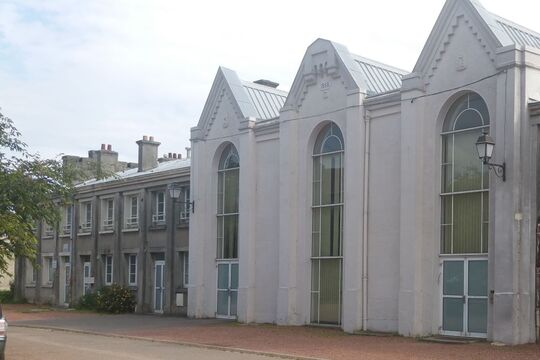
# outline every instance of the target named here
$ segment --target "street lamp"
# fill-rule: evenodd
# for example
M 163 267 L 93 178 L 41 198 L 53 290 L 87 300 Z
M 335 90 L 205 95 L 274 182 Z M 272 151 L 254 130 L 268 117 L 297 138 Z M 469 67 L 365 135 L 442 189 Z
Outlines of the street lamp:
M 500 178 L 504 181 L 506 180 L 505 167 L 504 161 L 502 164 L 490 163 L 490 160 L 492 157 L 495 145 L 493 138 L 486 132 L 483 133 L 478 139 L 476 143 L 477 152 L 479 157 L 482 161 L 484 165 L 488 165 L 489 169 L 493 169 L 496 176 Z
M 177 183 L 170 183 L 168 187 L 170 197 L 174 200 L 172 201 L 175 202 L 180 198 L 183 187 L 181 186 Z M 188 202 L 190 201 L 179 201 L 180 204 L 189 205 L 190 209 L 191 207 L 191 212 L 194 213 L 195 203 L 194 201 Z

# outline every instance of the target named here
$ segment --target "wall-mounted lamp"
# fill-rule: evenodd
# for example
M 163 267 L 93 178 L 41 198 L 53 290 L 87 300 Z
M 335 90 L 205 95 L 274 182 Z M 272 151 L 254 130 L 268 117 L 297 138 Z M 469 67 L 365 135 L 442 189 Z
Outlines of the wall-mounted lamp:
M 170 197 L 174 202 L 178 200 L 180 197 L 181 193 L 183 189 L 178 183 L 170 183 L 168 187 Z M 192 213 L 194 213 L 195 203 L 194 201 L 189 202 L 183 201 L 178 201 L 179 203 L 184 204 L 189 204 Z
M 488 165 L 489 169 L 494 170 L 495 175 L 503 180 L 503 182 L 506 180 L 505 167 L 504 161 L 502 164 L 490 163 L 490 160 L 494 151 L 495 143 L 492 137 L 488 133 L 484 132 L 478 139 L 476 143 L 476 146 L 479 158 L 481 159 L 484 165 Z

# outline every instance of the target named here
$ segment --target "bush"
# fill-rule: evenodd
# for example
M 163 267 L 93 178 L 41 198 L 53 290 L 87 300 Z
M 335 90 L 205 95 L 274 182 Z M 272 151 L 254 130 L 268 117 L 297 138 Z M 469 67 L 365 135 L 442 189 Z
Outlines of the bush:
M 14 302 L 13 301 L 13 293 L 9 290 L 0 290 L 0 303 L 5 304 Z
M 135 297 L 129 288 L 116 284 L 102 288 L 97 294 L 96 301 L 96 307 L 98 311 L 118 314 L 119 313 L 130 313 L 134 312 L 136 303 Z
M 88 293 L 90 294 L 83 295 L 79 300 L 76 306 L 76 309 L 83 310 L 97 310 L 97 294 L 95 293 Z

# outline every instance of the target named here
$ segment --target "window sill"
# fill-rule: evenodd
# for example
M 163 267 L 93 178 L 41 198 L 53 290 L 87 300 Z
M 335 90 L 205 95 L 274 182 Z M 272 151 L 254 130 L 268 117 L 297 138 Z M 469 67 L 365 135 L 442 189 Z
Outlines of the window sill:
M 77 236 L 90 236 L 91 234 L 91 232 L 85 232 L 81 233 L 77 233 Z
M 29 288 L 34 288 L 36 287 L 35 283 L 29 283 L 24 285 L 26 286 L 24 287 Z
M 70 234 L 63 234 L 59 235 L 59 238 L 66 238 L 70 237 Z
M 166 230 L 167 226 L 164 224 L 162 225 L 151 225 L 149 228 L 150 231 L 155 231 Z
M 41 239 L 44 240 L 50 240 L 54 238 L 54 236 L 52 235 L 48 235 L 46 236 L 42 236 Z
M 176 227 L 179 228 L 189 228 L 189 222 L 187 222 L 178 224 L 177 225 Z
M 114 230 L 104 230 L 97 232 L 101 235 L 106 234 L 113 234 L 114 232 Z
M 52 283 L 45 283 L 47 284 L 42 284 L 42 286 L 40 287 L 45 288 L 51 288 L 52 290 L 53 286 Z
M 123 234 L 124 233 L 134 232 L 138 232 L 141 230 L 138 227 L 136 228 L 128 228 L 122 229 Z

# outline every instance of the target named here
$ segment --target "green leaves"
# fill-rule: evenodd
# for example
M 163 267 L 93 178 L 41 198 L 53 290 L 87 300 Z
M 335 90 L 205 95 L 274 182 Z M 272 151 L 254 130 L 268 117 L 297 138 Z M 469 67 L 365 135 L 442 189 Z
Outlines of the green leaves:
M 73 193 L 72 181 L 74 174 L 71 170 L 63 168 L 62 164 L 59 160 L 41 159 L 39 155 L 30 153 L 27 149 L 27 145 L 20 139 L 21 134 L 15 127 L 12 120 L 0 113 L 0 272 L 6 273 L 8 261 L 15 256 L 27 257 L 32 260 L 35 258 L 37 243 L 35 228 L 38 221 L 44 221 L 50 224 L 58 224 L 60 217 L 57 206 L 69 202 Z

